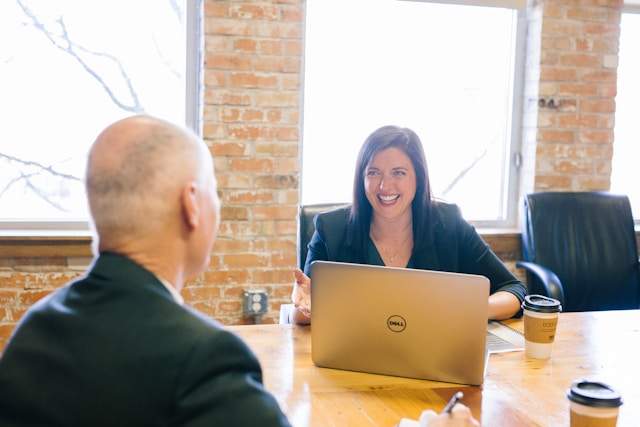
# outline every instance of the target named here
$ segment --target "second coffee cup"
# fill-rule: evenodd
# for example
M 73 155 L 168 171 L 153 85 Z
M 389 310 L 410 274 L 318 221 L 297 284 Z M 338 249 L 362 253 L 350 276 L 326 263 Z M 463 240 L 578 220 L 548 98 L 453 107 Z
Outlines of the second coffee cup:
M 598 381 L 581 380 L 573 383 L 567 393 L 567 396 L 570 402 L 570 427 L 616 427 L 619 409 L 622 404 L 622 400 L 620 394 L 611 387 Z

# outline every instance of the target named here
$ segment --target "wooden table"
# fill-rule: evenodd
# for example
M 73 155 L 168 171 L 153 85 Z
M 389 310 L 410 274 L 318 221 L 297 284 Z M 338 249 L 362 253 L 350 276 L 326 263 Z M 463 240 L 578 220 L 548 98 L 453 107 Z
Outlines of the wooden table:
M 228 328 L 243 338 L 257 355 L 263 367 L 265 387 L 273 393 L 294 426 L 370 426 L 393 427 L 404 417 L 417 419 L 423 409 L 442 410 L 449 398 L 458 390 L 464 391 L 464 401 L 484 426 L 539 426 L 546 427 L 569 426 L 569 404 L 565 394 L 572 381 L 584 378 L 600 380 L 612 386 L 622 394 L 624 403 L 620 409 L 618 426 L 640 426 L 640 310 L 575 313 L 561 313 L 551 359 L 543 360 L 528 358 L 523 351 L 491 354 L 484 385 L 475 387 L 354 372 L 315 367 L 311 360 L 311 335 L 309 326 L 279 325 L 234 326 Z M 503 323 L 522 331 L 522 319 L 511 319 Z

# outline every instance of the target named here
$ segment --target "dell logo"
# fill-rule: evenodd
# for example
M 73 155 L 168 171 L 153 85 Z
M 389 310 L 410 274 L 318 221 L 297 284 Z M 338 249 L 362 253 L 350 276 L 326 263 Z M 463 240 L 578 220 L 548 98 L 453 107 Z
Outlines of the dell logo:
M 406 322 L 404 318 L 398 315 L 391 315 L 387 320 L 387 326 L 391 331 L 396 332 L 401 332 L 405 330 L 406 326 Z

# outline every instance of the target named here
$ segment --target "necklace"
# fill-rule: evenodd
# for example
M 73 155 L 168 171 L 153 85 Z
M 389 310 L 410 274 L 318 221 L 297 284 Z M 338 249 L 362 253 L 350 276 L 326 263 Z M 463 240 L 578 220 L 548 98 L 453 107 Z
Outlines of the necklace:
M 389 253 L 388 251 L 385 247 L 381 245 L 378 239 L 373 232 L 370 232 L 371 236 L 374 241 L 374 244 L 379 245 L 382 250 L 387 256 L 389 260 L 389 263 L 394 263 L 395 258 L 398 253 L 404 248 L 406 243 L 413 237 L 412 233 L 400 244 L 398 249 L 392 254 L 389 257 Z

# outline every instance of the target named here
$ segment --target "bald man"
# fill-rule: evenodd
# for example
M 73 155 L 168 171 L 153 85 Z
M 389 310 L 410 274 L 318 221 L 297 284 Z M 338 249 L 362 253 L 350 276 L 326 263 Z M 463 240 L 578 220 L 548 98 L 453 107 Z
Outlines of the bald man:
M 99 134 L 89 153 L 86 176 L 86 186 L 93 227 L 96 233 L 93 246 L 96 257 L 86 274 L 36 303 L 21 319 L 0 360 L 0 426 L 289 426 L 274 398 L 263 389 L 261 368 L 255 356 L 237 336 L 224 330 L 221 325 L 183 305 L 180 292 L 187 278 L 206 269 L 219 224 L 219 203 L 211 155 L 204 143 L 189 131 L 149 116 L 134 116 L 115 123 Z

